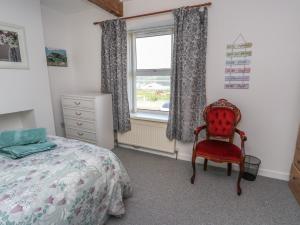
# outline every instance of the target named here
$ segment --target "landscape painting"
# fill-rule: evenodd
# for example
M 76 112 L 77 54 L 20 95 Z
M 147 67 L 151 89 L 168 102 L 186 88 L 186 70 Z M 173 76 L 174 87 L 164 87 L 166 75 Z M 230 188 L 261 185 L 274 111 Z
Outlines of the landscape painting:
M 48 66 L 52 66 L 67 67 L 68 66 L 66 50 L 61 49 L 47 48 L 46 49 L 47 64 Z
M 25 44 L 25 35 L 24 28 L 18 26 L 5 24 L 4 23 L 0 23 L 0 68 L 25 68 L 28 66 L 27 63 L 27 58 Z

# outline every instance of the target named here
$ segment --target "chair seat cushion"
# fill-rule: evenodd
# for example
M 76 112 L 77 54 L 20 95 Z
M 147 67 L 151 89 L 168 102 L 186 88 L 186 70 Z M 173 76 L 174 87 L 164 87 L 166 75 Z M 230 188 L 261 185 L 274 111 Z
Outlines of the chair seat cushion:
M 214 140 L 206 140 L 199 142 L 196 147 L 196 155 L 199 156 L 206 158 L 213 161 L 222 162 L 229 162 L 238 163 L 241 161 L 242 157 L 242 153 L 240 148 L 235 145 L 231 143 L 222 141 Z

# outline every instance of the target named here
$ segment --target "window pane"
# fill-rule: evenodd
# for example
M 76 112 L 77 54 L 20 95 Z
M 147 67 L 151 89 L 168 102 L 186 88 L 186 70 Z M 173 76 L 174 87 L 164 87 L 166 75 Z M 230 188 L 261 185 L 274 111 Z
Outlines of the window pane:
M 166 111 L 167 112 L 169 111 L 170 91 L 170 76 L 137 76 L 136 79 L 136 97 L 137 109 L 152 110 Z
M 149 37 L 137 38 L 136 41 L 136 45 L 137 65 L 137 69 L 161 69 L 165 68 L 167 69 L 171 68 L 171 52 L 172 36 L 170 35 L 163 35 L 159 36 Z

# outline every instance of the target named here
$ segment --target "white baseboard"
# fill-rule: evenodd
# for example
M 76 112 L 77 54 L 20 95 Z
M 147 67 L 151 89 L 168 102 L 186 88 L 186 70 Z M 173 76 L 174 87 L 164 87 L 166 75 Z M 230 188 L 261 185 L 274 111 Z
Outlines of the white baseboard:
M 267 177 L 280 180 L 288 181 L 289 179 L 289 174 L 283 172 L 265 169 L 261 168 L 258 174 L 261 176 Z M 176 154 L 171 154 L 153 150 L 147 149 L 141 147 L 139 148 L 135 148 L 135 147 L 123 144 L 119 144 L 120 147 L 129 148 L 135 150 L 144 152 L 158 155 L 175 159 L 176 158 Z M 190 163 L 192 156 L 191 154 L 186 154 L 178 152 L 178 160 L 189 161 Z M 212 162 L 209 164 L 217 167 L 226 168 L 226 164 L 220 164 Z M 201 158 L 197 158 L 197 163 L 203 164 L 204 160 Z M 238 171 L 238 166 L 234 165 L 232 166 L 233 170 Z
M 277 171 L 265 169 L 260 169 L 259 171 L 259 175 L 262 176 L 276 179 L 281 180 L 288 181 L 289 179 L 289 173 L 285 173 Z
M 289 179 L 289 173 L 285 173 L 278 171 L 271 170 L 260 168 L 258 174 L 261 176 L 267 177 L 280 180 L 288 181 Z M 178 159 L 181 160 L 187 161 L 191 161 L 192 156 L 188 154 L 181 154 L 179 151 L 178 155 Z M 218 167 L 226 168 L 226 165 L 224 164 L 220 164 L 212 162 L 209 163 L 212 165 Z M 238 171 L 238 166 L 236 165 L 234 165 L 232 166 L 233 170 Z M 200 158 L 200 160 L 198 157 L 197 162 L 203 164 L 204 160 Z

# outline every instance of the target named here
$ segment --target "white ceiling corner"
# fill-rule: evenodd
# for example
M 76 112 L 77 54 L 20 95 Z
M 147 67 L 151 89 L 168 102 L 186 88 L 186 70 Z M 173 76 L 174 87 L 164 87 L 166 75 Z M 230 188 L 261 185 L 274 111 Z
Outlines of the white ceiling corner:
M 91 8 L 91 3 L 86 0 L 40 0 L 42 5 L 57 11 L 68 14 L 80 12 Z

